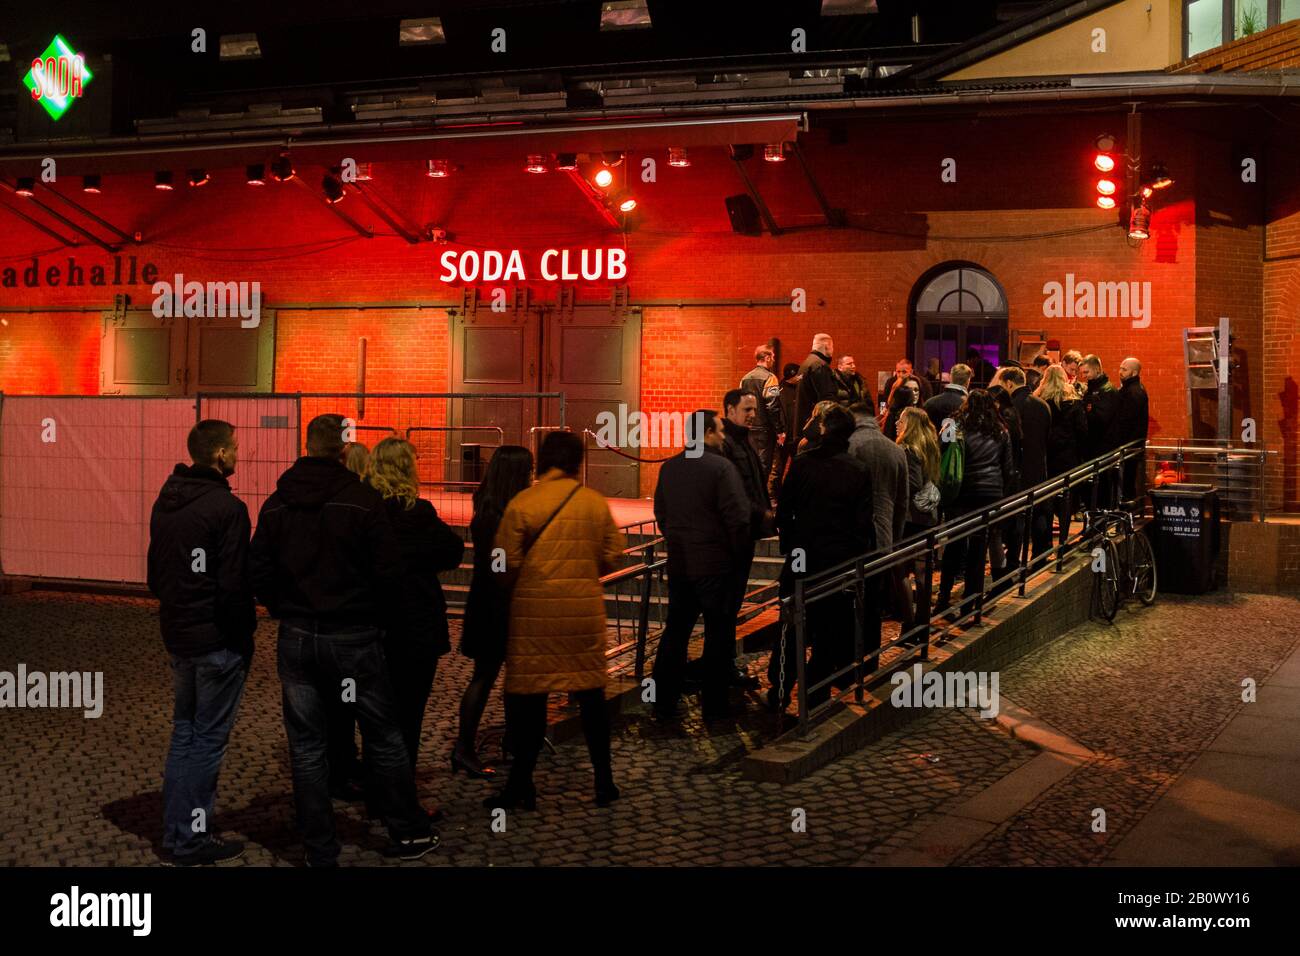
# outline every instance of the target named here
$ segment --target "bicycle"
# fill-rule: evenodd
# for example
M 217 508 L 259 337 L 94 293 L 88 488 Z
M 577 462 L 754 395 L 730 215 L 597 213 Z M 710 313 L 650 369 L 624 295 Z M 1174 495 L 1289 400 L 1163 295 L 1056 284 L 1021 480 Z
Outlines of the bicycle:
M 1089 528 L 1100 527 L 1100 538 L 1094 548 L 1094 563 L 1099 557 L 1102 563 L 1094 568 L 1093 604 L 1097 612 L 1108 621 L 1113 621 L 1121 605 L 1130 598 L 1136 597 L 1147 607 L 1154 602 L 1157 592 L 1157 577 L 1154 553 L 1150 540 L 1141 529 L 1136 527 L 1133 513 L 1128 510 L 1100 510 L 1085 510 Z M 1103 553 L 1095 555 L 1097 548 Z

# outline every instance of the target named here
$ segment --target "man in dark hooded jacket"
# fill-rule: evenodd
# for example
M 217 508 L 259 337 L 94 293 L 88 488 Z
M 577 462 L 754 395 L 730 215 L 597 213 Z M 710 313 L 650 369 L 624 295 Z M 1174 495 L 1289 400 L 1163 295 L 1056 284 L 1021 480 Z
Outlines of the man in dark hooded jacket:
M 874 497 L 869 469 L 849 452 L 849 442 L 856 424 L 849 410 L 837 407 L 829 410 L 822 421 L 823 433 L 819 445 L 796 458 L 782 490 L 777 517 L 782 552 L 788 558 L 782 573 L 788 594 L 797 578 L 813 575 L 875 550 Z M 853 661 L 855 624 L 851 594 L 839 593 L 809 604 L 807 611 L 807 636 L 813 650 L 805 672 L 809 686 L 816 685 Z M 782 710 L 787 702 L 776 695 L 781 672 L 785 674 L 782 698 L 788 697 L 795 678 L 794 633 L 786 632 L 784 665 L 779 642 L 769 662 L 769 677 L 773 684 L 768 705 Z M 811 708 L 830 698 L 828 685 L 806 695 Z M 869 632 L 864 643 L 865 652 L 876 651 Z M 833 683 L 840 688 L 847 687 L 852 677 L 841 677 Z M 876 659 L 863 666 L 867 673 L 876 670 Z M 876 608 L 863 609 L 868 616 L 876 613 Z
M 225 862 L 242 856 L 243 844 L 215 837 L 211 824 L 219 772 L 241 698 L 252 653 L 256 616 L 248 574 L 249 515 L 245 504 L 232 494 L 226 478 L 234 472 L 238 452 L 233 426 L 222 420 L 205 420 L 195 425 L 186 441 L 193 465 L 178 464 L 163 486 L 152 510 L 147 565 L 148 586 L 160 602 L 159 617 L 163 640 L 170 657 L 174 692 L 173 727 L 163 786 L 164 832 L 162 843 L 174 864 L 185 866 Z
M 384 627 L 397 623 L 404 604 L 396 589 L 403 576 L 399 546 L 380 494 L 343 466 L 345 420 L 336 415 L 320 415 L 307 425 L 307 452 L 277 480 L 277 490 L 263 503 L 251 548 L 251 572 L 256 596 L 280 622 L 278 660 L 285 725 L 289 741 L 297 816 L 310 866 L 334 866 L 340 850 L 333 823 L 327 751 L 329 701 L 340 699 L 352 709 L 360 726 L 375 800 L 387 820 L 393 855 L 416 860 L 438 846 L 439 839 L 417 799 L 413 772 L 400 731 L 394 697 L 381 643 Z

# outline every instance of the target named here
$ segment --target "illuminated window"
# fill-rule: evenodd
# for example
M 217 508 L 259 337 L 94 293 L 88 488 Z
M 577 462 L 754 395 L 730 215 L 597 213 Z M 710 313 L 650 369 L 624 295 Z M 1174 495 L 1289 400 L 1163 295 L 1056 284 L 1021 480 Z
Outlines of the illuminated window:
M 1187 56 L 1193 56 L 1223 44 L 1223 5 L 1221 0 L 1192 0 L 1187 4 L 1185 13 Z
M 440 17 L 430 17 L 428 18 L 402 20 L 399 25 L 399 45 L 404 46 L 426 44 L 437 44 L 446 42 L 445 32 Z
M 1191 57 L 1222 45 L 1229 41 L 1246 38 L 1278 24 L 1300 18 L 1300 0 L 1183 0 L 1184 22 L 1184 56 Z
M 609 30 L 647 28 L 651 26 L 651 17 L 646 0 L 612 0 L 601 4 L 600 30 Z
M 1266 28 L 1268 24 L 1268 6 L 1265 0 L 1234 0 L 1234 26 L 1233 35 L 1234 39 L 1249 36 Z

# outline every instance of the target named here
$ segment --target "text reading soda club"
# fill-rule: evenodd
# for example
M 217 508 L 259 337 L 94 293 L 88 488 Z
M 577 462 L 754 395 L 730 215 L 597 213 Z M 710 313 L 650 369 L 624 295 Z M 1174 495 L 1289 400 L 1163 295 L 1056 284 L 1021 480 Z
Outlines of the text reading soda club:
M 527 263 L 521 250 L 448 250 L 441 254 L 439 281 L 464 283 L 506 281 L 526 281 L 538 277 L 545 281 L 620 281 L 627 277 L 627 251 L 621 248 L 546 249 L 534 262 Z

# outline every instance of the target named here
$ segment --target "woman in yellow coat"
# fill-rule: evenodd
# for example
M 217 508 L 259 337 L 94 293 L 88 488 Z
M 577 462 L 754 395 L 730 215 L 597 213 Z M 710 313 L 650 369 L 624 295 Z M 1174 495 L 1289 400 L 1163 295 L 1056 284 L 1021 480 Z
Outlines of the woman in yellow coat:
M 602 495 L 582 485 L 579 478 L 584 448 L 580 436 L 567 432 L 552 432 L 544 439 L 537 462 L 538 482 L 511 499 L 497 532 L 496 546 L 504 551 L 506 583 L 512 590 L 506 658 L 505 697 L 507 733 L 516 754 L 505 790 L 483 802 L 486 808 L 536 808 L 532 775 L 546 730 L 548 693 L 555 691 L 571 692 L 576 699 L 595 775 L 597 805 L 605 806 L 620 796 L 612 778 L 608 715 L 604 695 L 606 680 L 606 613 L 601 576 L 618 568 L 625 544 Z

